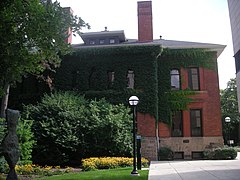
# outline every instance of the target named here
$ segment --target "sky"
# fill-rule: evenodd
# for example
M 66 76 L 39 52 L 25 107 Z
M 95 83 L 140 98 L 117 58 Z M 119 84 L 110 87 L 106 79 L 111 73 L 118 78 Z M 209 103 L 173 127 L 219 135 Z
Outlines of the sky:
M 229 80 L 236 77 L 235 70 L 235 66 L 231 32 L 231 31 L 227 0 L 152 0 L 153 26 L 153 38 L 158 40 L 161 34 L 163 39 L 184 41 L 199 42 L 217 44 L 226 45 L 225 49 L 218 59 L 218 65 L 219 83 L 220 89 L 225 89 Z M 137 13 L 137 2 L 142 0 L 58 0 L 58 1 L 62 7 L 71 7 L 75 15 L 79 16 L 86 22 L 90 24 L 91 30 L 83 29 L 82 32 L 90 32 L 103 31 L 105 26 L 110 31 L 119 30 L 123 30 L 127 39 L 137 39 L 138 34 Z M 73 37 L 73 44 L 82 43 L 81 37 Z

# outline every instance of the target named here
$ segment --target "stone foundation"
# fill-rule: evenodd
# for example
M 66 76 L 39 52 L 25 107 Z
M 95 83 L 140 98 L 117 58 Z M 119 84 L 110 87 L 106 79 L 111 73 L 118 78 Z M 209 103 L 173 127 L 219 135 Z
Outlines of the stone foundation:
M 156 137 L 142 137 L 141 144 L 141 153 L 142 157 L 147 158 L 149 161 L 153 161 L 157 160 L 157 146 Z
M 160 147 L 169 147 L 175 152 L 183 152 L 184 154 L 184 159 L 192 159 L 192 152 L 202 152 L 206 149 L 209 149 L 217 147 L 223 147 L 224 143 L 223 142 L 223 137 L 221 136 L 217 136 L 219 137 L 177 137 L 161 138 L 160 141 Z
M 222 136 L 219 136 L 215 137 L 176 137 L 160 138 L 160 147 L 169 147 L 175 152 L 183 152 L 184 154 L 184 159 L 192 159 L 192 152 L 202 152 L 206 149 L 208 149 L 216 147 L 223 147 L 223 140 Z M 142 157 L 144 157 L 151 161 L 153 160 L 157 160 L 157 146 L 156 137 L 142 137 L 142 142 L 141 151 Z

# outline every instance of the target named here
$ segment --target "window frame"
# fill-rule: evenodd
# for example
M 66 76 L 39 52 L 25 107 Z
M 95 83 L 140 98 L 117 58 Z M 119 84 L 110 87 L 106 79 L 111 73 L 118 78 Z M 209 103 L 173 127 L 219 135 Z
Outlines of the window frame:
M 89 44 L 91 45 L 95 45 L 96 44 L 96 40 L 95 39 L 93 40 L 89 40 Z
M 199 67 L 189 67 L 188 70 L 188 88 L 191 90 L 195 91 L 199 91 L 200 89 L 200 74 Z M 199 87 L 195 88 L 194 85 L 193 80 L 194 80 L 193 76 L 196 76 L 197 74 L 197 86 Z M 195 68 L 197 73 L 195 74 L 192 72 L 193 68 L 194 70 Z
M 99 42 L 100 45 L 105 44 L 105 39 L 100 39 Z
M 129 69 L 127 72 L 127 88 L 134 89 L 135 81 L 135 75 L 133 70 Z M 132 84 L 131 82 L 132 80 Z
M 203 125 L 202 120 L 203 120 L 202 113 L 202 109 L 190 109 L 190 124 L 191 136 L 194 137 L 202 137 L 203 135 L 203 130 L 202 123 Z M 193 130 L 193 121 L 194 119 L 196 122 L 197 118 L 200 118 L 200 130 L 199 132 L 201 133 L 197 134 L 194 134 L 193 131 L 195 129 L 199 127 L 195 126 Z M 196 116 L 196 114 L 191 114 L 194 112 L 197 112 L 195 111 L 199 111 L 199 117 Z M 194 123 L 197 124 L 197 122 Z M 194 117 L 192 116 L 194 115 Z
M 180 70 L 176 68 L 174 68 L 170 70 L 170 76 L 171 90 L 181 90 L 181 81 Z M 176 89 L 175 85 L 173 88 L 172 83 L 173 85 L 172 81 L 173 83 L 172 78 L 172 77 L 176 76 L 174 77 L 178 76 L 178 86 Z M 172 73 L 173 71 L 177 71 L 179 73 Z
M 113 71 L 109 71 L 107 72 L 108 80 L 108 88 L 111 88 L 114 83 L 115 77 L 115 72 Z
M 110 38 L 109 40 L 109 44 L 116 44 L 116 39 L 114 38 Z
M 178 113 L 180 114 L 177 114 L 181 116 L 179 116 L 180 118 L 180 123 L 179 123 L 181 127 L 180 126 L 181 131 L 181 135 L 178 135 L 174 134 L 174 128 L 173 130 L 174 125 L 173 127 L 174 117 L 174 115 L 172 115 L 172 122 L 171 133 L 171 137 L 183 137 L 183 115 L 182 111 L 177 111 L 175 115 Z

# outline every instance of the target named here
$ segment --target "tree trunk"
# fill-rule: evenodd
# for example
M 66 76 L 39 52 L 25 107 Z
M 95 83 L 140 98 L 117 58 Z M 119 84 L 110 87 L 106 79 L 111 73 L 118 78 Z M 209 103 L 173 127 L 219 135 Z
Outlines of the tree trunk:
M 7 82 L 4 86 L 4 94 L 2 98 L 1 107 L 0 118 L 5 118 L 6 116 L 6 111 L 8 104 L 9 92 L 10 88 L 10 84 L 8 83 Z

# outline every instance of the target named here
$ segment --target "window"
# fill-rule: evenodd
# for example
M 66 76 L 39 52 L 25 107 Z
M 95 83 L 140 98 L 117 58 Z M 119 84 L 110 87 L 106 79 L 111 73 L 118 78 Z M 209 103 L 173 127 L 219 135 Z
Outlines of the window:
M 188 75 L 188 79 L 189 77 L 188 81 L 188 85 L 191 90 L 200 90 L 199 81 L 199 69 L 197 68 L 189 68 Z
M 90 45 L 94 45 L 95 44 L 95 40 L 90 40 L 89 43 Z
M 179 137 L 183 136 L 183 130 L 182 132 L 183 127 L 182 129 L 183 124 L 182 121 L 183 123 L 182 118 L 182 113 L 181 111 L 177 111 L 177 113 L 176 111 L 172 118 L 172 136 L 175 137 Z
M 111 44 L 115 44 L 115 39 L 110 39 L 109 43 Z
M 128 88 L 132 88 L 133 90 L 134 86 L 134 71 L 130 70 L 128 70 L 128 72 L 127 76 L 128 82 L 127 86 Z
M 190 114 L 191 128 L 191 135 L 194 136 L 202 136 L 202 114 L 200 109 L 195 109 L 193 110 L 194 109 L 190 110 Z
M 203 159 L 204 155 L 203 156 L 203 152 L 192 152 L 192 159 Z
M 102 38 L 99 42 L 99 44 L 104 44 L 105 42 L 104 38 L 103 40 Z
M 180 159 L 184 159 L 184 152 L 174 152 L 174 160 Z
M 180 88 L 180 74 L 178 69 L 173 69 L 173 71 L 172 69 L 170 73 L 171 77 L 171 89 L 174 90 L 179 90 Z
M 111 71 L 109 71 L 108 74 L 108 87 L 110 88 L 113 84 L 115 76 L 114 77 L 115 72 Z

